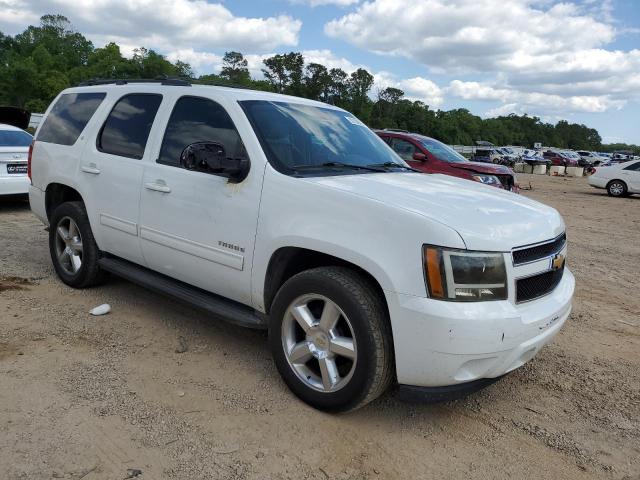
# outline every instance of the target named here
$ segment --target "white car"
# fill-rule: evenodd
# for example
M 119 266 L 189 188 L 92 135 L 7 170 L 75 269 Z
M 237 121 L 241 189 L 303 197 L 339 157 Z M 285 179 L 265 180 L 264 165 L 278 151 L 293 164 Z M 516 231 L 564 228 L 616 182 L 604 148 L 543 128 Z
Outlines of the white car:
M 610 196 L 618 197 L 640 192 L 640 160 L 633 160 L 623 163 L 613 164 L 604 168 L 596 168 L 594 173 L 588 179 L 589 184 L 594 187 L 606 189 Z
M 564 261 L 567 250 L 564 221 L 555 209 L 514 193 L 439 174 L 413 172 L 379 137 L 349 112 L 320 102 L 257 91 L 185 84 L 177 81 L 146 83 L 124 81 L 65 89 L 54 101 L 38 130 L 31 157 L 30 201 L 33 212 L 49 227 L 51 259 L 58 275 L 69 286 L 81 288 L 100 283 L 109 271 L 240 325 L 268 329 L 270 346 L 278 370 L 292 391 L 311 406 L 330 411 L 350 411 L 376 398 L 395 382 L 404 394 L 431 400 L 451 397 L 483 387 L 527 362 L 558 333 L 570 313 L 575 281 Z
M 586 151 L 575 151 L 581 158 L 583 160 L 592 166 L 597 166 L 608 160 L 608 158 L 600 156 L 596 152 Z
M 10 125 L 0 124 L 0 196 L 7 195 L 27 195 L 30 183 L 27 173 L 27 161 L 28 153 L 32 140 L 32 136 L 28 133 L 21 129 Z

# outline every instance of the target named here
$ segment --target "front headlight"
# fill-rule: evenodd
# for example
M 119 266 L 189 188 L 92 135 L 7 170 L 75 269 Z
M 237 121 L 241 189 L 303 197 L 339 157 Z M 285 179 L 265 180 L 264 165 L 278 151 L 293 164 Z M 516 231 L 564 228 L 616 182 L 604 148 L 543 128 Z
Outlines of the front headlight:
M 500 184 L 500 181 L 496 176 L 492 175 L 477 174 L 472 176 L 474 180 L 484 184 L 494 185 L 495 184 Z
M 427 287 L 430 298 L 449 301 L 476 301 L 503 300 L 507 299 L 507 279 L 503 253 L 487 252 L 478 252 L 445 248 L 425 245 L 423 254 Z

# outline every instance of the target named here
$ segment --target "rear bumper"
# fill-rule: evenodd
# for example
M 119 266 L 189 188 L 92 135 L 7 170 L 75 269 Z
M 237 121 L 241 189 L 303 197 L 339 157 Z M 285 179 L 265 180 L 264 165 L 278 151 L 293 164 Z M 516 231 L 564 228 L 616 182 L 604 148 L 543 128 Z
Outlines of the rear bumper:
M 588 178 L 588 184 L 596 188 L 606 188 L 607 180 L 602 178 L 596 177 L 593 176 L 593 175 Z
M 49 224 L 46 211 L 45 200 L 45 195 L 43 191 L 36 187 L 31 184 L 28 189 L 30 206 L 32 211 L 40 221 L 42 221 L 45 225 Z
M 16 195 L 27 194 L 29 190 L 30 182 L 29 178 L 25 175 L 18 175 L 14 176 L 4 176 L 0 177 L 0 195 Z
M 447 387 L 483 379 L 497 378 L 521 366 L 535 356 L 559 331 L 571 312 L 571 303 L 576 281 L 567 268 L 562 280 L 554 290 L 545 296 L 529 302 L 516 305 L 509 301 L 462 303 L 437 301 L 428 298 L 388 293 L 386 295 L 391 317 L 396 357 L 396 371 L 399 384 L 420 387 Z

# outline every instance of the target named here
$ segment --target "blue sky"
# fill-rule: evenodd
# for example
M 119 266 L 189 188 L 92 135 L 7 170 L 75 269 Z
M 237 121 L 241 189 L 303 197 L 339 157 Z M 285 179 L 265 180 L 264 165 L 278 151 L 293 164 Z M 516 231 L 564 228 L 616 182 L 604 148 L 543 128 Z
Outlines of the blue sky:
M 73 0 L 3 0 L 8 7 L 0 10 L 0 30 L 13 35 L 45 13 L 62 13 L 98 46 L 115 40 L 127 55 L 140 45 L 192 64 L 199 74 L 218 71 L 224 51 L 234 49 L 246 54 L 253 76 L 259 76 L 262 59 L 277 52 L 302 51 L 309 60 L 349 70 L 365 66 L 375 77 L 374 91 L 389 86 L 401 87 L 409 98 L 419 99 L 436 109 L 466 108 L 483 117 L 514 112 L 533 114 L 553 123 L 562 118 L 597 128 L 605 142 L 623 141 L 640 145 L 640 0 L 582 0 L 559 2 L 555 0 L 233 0 L 201 2 L 194 0 L 113 0 L 104 4 L 80 3 Z

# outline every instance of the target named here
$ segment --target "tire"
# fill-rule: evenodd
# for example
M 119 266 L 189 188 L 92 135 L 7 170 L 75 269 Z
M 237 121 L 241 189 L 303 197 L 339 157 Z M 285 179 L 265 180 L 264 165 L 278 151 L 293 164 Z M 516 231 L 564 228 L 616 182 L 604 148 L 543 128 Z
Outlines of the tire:
M 282 286 L 275 297 L 271 310 L 269 328 L 269 343 L 278 370 L 290 390 L 306 403 L 318 409 L 331 412 L 343 412 L 357 409 L 379 397 L 390 385 L 394 377 L 394 369 L 392 335 L 386 306 L 378 293 L 366 278 L 352 270 L 344 267 L 318 267 L 295 275 Z M 325 310 L 333 315 L 326 314 L 326 318 L 336 318 L 331 329 L 323 328 Z M 299 321 L 295 317 L 305 317 L 298 312 L 310 312 L 312 317 L 306 317 L 306 321 Z M 352 349 L 337 347 L 350 343 L 343 340 L 350 338 L 352 342 Z M 329 366 L 333 361 L 333 368 L 320 366 L 325 362 Z M 295 351 L 302 351 L 301 357 L 296 357 Z
M 64 203 L 58 206 L 51 215 L 49 234 L 49 246 L 52 263 L 57 274 L 64 283 L 75 288 L 84 288 L 100 284 L 105 281 L 108 275 L 105 271 L 101 270 L 98 264 L 100 253 L 94 238 L 83 202 L 74 201 Z
M 607 191 L 609 196 L 618 197 L 622 197 L 627 195 L 627 186 L 624 181 L 618 180 L 611 180 L 607 185 Z

